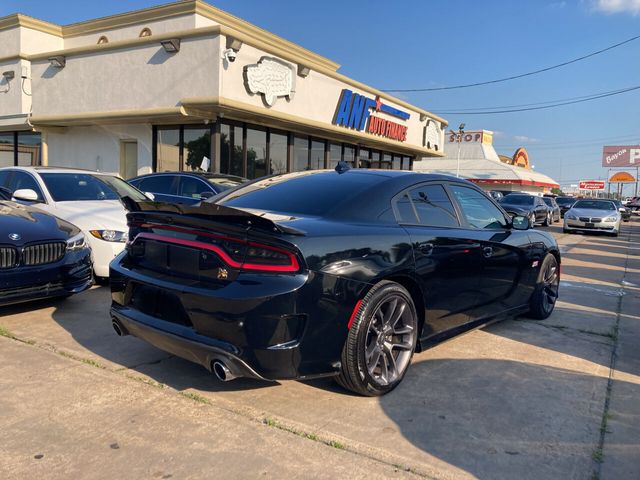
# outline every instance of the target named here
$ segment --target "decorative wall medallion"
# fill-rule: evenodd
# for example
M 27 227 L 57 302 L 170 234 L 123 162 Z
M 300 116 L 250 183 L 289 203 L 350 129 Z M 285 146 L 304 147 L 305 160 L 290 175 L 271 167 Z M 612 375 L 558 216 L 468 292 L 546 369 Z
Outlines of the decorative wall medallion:
M 427 148 L 439 151 L 443 150 L 444 136 L 444 132 L 439 122 L 432 119 L 428 119 L 424 131 L 424 139 L 423 143 Z
M 244 70 L 245 72 L 245 84 L 248 91 L 254 94 L 262 93 L 265 104 L 270 107 L 273 106 L 278 97 L 286 97 L 290 102 L 295 92 L 295 72 L 293 66 L 276 58 L 270 57 L 262 57 L 257 64 L 247 65 Z

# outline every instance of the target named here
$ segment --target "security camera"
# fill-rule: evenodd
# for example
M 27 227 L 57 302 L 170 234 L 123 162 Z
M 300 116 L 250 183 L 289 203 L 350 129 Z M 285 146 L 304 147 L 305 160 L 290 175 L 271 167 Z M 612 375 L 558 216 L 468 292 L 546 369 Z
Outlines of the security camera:
M 236 53 L 233 49 L 229 48 L 223 51 L 223 58 L 225 59 L 229 62 L 234 62 L 236 59 L 237 54 Z

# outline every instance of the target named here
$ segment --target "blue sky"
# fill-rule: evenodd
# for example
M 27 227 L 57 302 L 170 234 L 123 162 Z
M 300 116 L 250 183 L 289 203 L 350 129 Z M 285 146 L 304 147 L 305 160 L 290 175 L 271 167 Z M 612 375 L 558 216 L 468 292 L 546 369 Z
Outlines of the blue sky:
M 477 82 L 526 72 L 572 59 L 640 34 L 640 2 L 636 0 L 596 0 L 554 1 L 536 0 L 436 1 L 326 0 L 314 2 L 297 0 L 211 0 L 212 4 L 342 64 L 341 73 L 381 89 L 434 87 Z M 640 144 L 640 94 L 640 90 L 608 98 L 554 109 L 496 115 L 444 115 L 453 127 L 464 121 L 469 129 L 488 129 L 496 132 L 494 143 L 499 153 L 511 155 L 517 146 L 526 146 L 535 169 L 550 175 L 562 183 L 575 183 L 578 179 L 606 178 L 607 171 L 600 166 L 602 146 L 606 144 Z M 640 44 L 639 40 L 584 61 L 546 73 L 500 84 L 440 92 L 404 93 L 397 96 L 432 112 L 534 103 L 580 96 L 640 85 Z M 66 24 L 164 3 L 151 0 L 104 1 L 92 0 L 3 0 L 0 4 L 0 16 L 19 12 L 57 23 Z

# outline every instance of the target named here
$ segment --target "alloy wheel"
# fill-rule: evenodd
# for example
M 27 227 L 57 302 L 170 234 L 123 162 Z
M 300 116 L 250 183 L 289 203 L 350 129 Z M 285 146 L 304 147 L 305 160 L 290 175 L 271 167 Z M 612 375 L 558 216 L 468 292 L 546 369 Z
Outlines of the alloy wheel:
M 369 375 L 380 385 L 389 385 L 403 375 L 411 359 L 415 336 L 417 331 L 416 320 L 406 300 L 401 295 L 393 295 L 386 298 L 378 305 L 370 323 L 366 338 L 365 359 Z
M 542 287 L 542 295 L 543 309 L 547 312 L 552 310 L 558 297 L 559 281 L 558 264 L 554 257 L 553 260 L 547 263 L 542 279 L 543 284 Z

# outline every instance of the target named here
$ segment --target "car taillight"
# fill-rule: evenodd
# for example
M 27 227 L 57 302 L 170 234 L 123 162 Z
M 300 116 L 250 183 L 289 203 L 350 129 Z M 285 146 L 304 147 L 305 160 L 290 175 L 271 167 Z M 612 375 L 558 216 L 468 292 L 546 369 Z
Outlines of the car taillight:
M 255 242 L 247 241 L 210 233 L 170 226 L 144 225 L 142 227 L 151 228 L 153 232 L 140 232 L 128 247 L 130 252 L 135 252 L 136 239 L 147 239 L 186 246 L 214 252 L 222 261 L 231 267 L 243 270 L 250 270 L 268 272 L 297 272 L 301 268 L 294 253 L 285 249 Z M 173 232 L 173 235 L 164 233 Z M 144 252 L 144 248 L 138 251 Z

